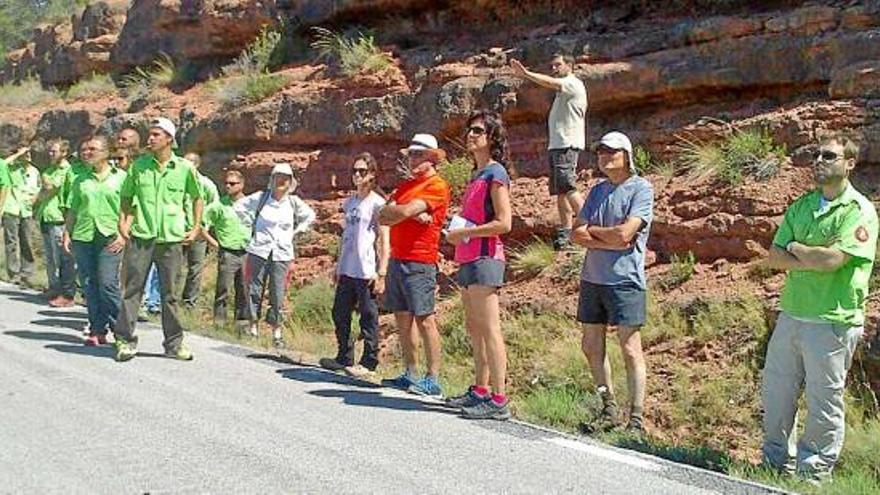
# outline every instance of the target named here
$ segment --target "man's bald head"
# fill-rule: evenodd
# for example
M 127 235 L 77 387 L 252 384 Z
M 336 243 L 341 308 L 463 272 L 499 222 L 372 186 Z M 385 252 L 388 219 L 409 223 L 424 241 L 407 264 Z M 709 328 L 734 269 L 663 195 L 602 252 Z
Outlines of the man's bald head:
M 135 129 L 129 128 L 124 128 L 117 134 L 116 143 L 117 148 L 129 150 L 133 156 L 140 148 L 140 134 Z

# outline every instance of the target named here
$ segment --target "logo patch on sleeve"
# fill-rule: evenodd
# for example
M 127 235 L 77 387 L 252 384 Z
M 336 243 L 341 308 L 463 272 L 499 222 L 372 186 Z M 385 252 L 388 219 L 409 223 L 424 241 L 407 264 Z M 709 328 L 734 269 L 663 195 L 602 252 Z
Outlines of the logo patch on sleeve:
M 867 230 L 865 226 L 859 226 L 855 232 L 855 237 L 859 242 L 864 243 L 869 240 L 869 235 Z

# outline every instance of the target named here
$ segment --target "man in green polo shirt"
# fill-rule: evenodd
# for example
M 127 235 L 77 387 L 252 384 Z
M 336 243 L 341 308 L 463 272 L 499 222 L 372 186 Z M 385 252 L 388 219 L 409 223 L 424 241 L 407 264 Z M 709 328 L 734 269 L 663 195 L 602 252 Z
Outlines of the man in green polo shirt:
M 182 244 L 189 243 L 199 237 L 203 205 L 201 194 L 194 168 L 188 161 L 171 152 L 176 128 L 167 118 L 158 118 L 151 122 L 147 144 L 148 152 L 137 159 L 131 166 L 121 190 L 121 213 L 118 232 L 128 242 L 123 260 L 123 302 L 116 328 L 116 361 L 126 361 L 135 357 L 137 350 L 136 322 L 150 263 L 155 262 L 159 275 L 165 352 L 167 356 L 182 360 L 191 360 L 193 356 L 183 343 L 184 330 L 179 319 L 176 277 L 183 264 Z M 187 232 L 183 204 L 188 195 L 192 199 L 194 223 L 193 229 Z M 134 200 L 137 204 L 137 208 L 131 208 Z
M 9 165 L 31 150 L 27 147 L 22 147 L 5 159 L 0 158 L 0 216 L 1 218 L 4 211 L 5 202 L 11 187 L 11 179 L 9 169 Z
M 4 231 L 7 274 L 10 281 L 34 288 L 34 261 L 35 222 L 33 216 L 35 203 L 40 190 L 40 172 L 31 163 L 28 154 L 23 154 L 18 158 L 8 164 L 9 170 L 10 187 L 4 203 L 2 222 Z
M 764 412 L 763 428 L 764 432 L 763 455 L 765 464 L 784 472 L 796 472 L 813 481 L 828 480 L 843 446 L 845 429 L 844 414 L 844 387 L 854 351 L 863 333 L 865 304 L 876 251 L 878 231 L 878 217 L 874 205 L 851 185 L 848 178 L 856 163 L 858 148 L 848 138 L 837 138 L 822 142 L 814 156 L 813 175 L 818 187 L 804 195 L 789 207 L 774 238 L 769 257 L 770 267 L 789 271 L 781 300 L 781 312 L 769 343 L 763 372 L 762 397 Z M 801 389 L 805 389 L 807 412 L 803 433 L 796 444 L 796 415 Z
M 62 243 L 65 226 L 63 209 L 65 198 L 61 195 L 71 167 L 67 159 L 69 152 L 69 142 L 60 139 L 51 141 L 46 145 L 50 163 L 41 173 L 42 187 L 37 202 L 37 217 L 42 235 L 47 275 L 49 305 L 55 307 L 68 307 L 74 305 L 75 283 L 75 265 L 73 256 L 62 249 Z
M 218 250 L 217 280 L 214 303 L 214 325 L 223 324 L 227 319 L 227 309 L 233 284 L 235 299 L 235 319 L 238 324 L 248 323 L 247 304 L 247 295 L 244 274 L 245 249 L 251 237 L 251 229 L 246 218 L 239 217 L 232 205 L 244 197 L 243 191 L 245 186 L 244 175 L 238 170 L 230 169 L 225 172 L 225 189 L 227 193 L 219 201 L 205 207 L 205 228 L 202 233 L 208 244 Z M 213 237 L 209 231 L 213 231 Z
M 206 239 L 200 238 L 189 244 L 185 245 L 183 249 L 186 271 L 181 270 L 179 284 L 183 286 L 181 299 L 185 308 L 194 308 L 201 289 L 201 282 L 207 250 Z M 185 153 L 184 158 L 191 162 L 195 168 L 205 210 L 212 204 L 219 200 L 217 187 L 212 180 L 199 171 L 201 164 L 201 157 L 195 153 Z M 186 216 L 186 230 L 191 230 L 193 226 L 193 213 L 191 204 L 188 200 L 184 205 Z M 206 227 L 203 222 L 202 228 Z

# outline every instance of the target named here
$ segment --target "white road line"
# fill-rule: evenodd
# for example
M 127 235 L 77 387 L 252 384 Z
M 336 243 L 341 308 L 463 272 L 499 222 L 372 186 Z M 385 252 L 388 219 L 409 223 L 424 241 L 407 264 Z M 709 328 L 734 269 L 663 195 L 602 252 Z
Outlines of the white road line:
M 644 470 L 655 471 L 661 470 L 661 465 L 638 457 L 628 455 L 612 450 L 562 437 L 544 438 L 545 441 L 567 448 L 587 453 L 613 461 L 627 464 Z

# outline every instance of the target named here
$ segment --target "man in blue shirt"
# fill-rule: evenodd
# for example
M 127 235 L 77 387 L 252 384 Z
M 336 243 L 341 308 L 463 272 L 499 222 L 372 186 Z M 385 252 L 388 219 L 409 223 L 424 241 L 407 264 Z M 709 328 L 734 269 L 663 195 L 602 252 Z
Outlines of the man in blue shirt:
M 582 349 L 589 363 L 603 406 L 598 428 L 609 428 L 618 425 L 618 410 L 612 387 L 611 368 L 605 351 L 606 335 L 609 326 L 616 326 L 627 371 L 630 406 L 628 429 L 636 433 L 643 433 L 643 409 L 646 381 L 646 369 L 639 331 L 646 318 L 645 253 L 653 213 L 653 188 L 649 182 L 635 173 L 631 141 L 621 132 L 611 132 L 602 137 L 597 149 L 599 169 L 608 177 L 592 188 L 579 214 L 572 236 L 572 242 L 588 248 L 581 275 L 580 296 L 577 319 L 583 324 Z M 584 429 L 592 431 L 597 425 L 584 425 Z

